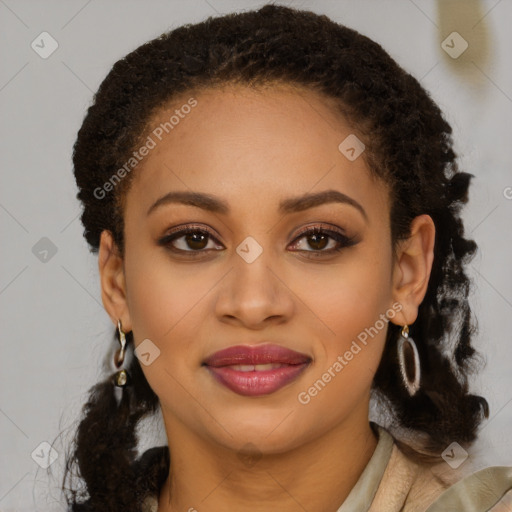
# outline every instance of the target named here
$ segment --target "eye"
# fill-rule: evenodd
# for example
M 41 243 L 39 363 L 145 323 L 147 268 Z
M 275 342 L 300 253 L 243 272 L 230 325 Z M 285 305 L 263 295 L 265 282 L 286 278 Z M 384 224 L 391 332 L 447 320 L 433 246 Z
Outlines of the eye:
M 354 238 L 350 238 L 346 236 L 339 231 L 325 228 L 318 226 L 304 229 L 300 232 L 293 243 L 292 247 L 296 250 L 303 252 L 309 252 L 319 256 L 325 254 L 329 255 L 341 251 L 342 249 L 356 244 L 357 242 Z M 299 241 L 306 240 L 305 244 Z M 311 249 L 305 248 L 310 247 Z
M 206 229 L 191 225 L 186 225 L 176 229 L 159 240 L 157 244 L 164 246 L 173 252 L 178 253 L 188 252 L 189 253 L 202 253 L 211 250 L 216 250 L 220 247 L 212 242 L 218 242 L 212 233 Z M 223 249 L 222 244 L 219 249 Z
M 173 229 L 169 234 L 158 240 L 158 244 L 165 247 L 173 253 L 195 257 L 212 250 L 221 250 L 225 248 L 221 245 L 209 229 L 193 225 L 185 225 Z M 327 229 L 321 226 L 315 226 L 301 230 L 291 246 L 293 250 L 306 253 L 313 253 L 309 257 L 320 257 L 323 255 L 331 255 L 340 251 L 344 248 L 357 244 L 356 238 L 349 238 L 339 231 L 332 229 Z

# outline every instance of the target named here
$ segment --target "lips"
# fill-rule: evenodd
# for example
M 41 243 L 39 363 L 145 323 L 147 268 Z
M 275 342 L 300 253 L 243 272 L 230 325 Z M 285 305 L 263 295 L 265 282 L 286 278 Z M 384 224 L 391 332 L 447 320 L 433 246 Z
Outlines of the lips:
M 269 344 L 254 346 L 238 345 L 217 352 L 207 358 L 203 363 L 217 381 L 240 395 L 252 396 L 263 395 L 275 392 L 299 376 L 307 367 L 311 361 L 311 357 L 278 345 Z
M 270 344 L 265 345 L 251 346 L 243 345 L 233 346 L 223 350 L 216 352 L 207 358 L 203 364 L 210 366 L 216 367 L 236 365 L 260 365 L 276 363 L 287 364 L 289 365 L 307 363 L 312 359 L 309 356 L 278 345 Z

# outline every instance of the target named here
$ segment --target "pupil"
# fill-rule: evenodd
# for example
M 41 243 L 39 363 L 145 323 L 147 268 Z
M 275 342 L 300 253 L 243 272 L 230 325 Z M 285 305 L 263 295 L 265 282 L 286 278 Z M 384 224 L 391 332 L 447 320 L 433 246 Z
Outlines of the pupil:
M 312 246 L 316 250 L 324 248 L 326 245 L 327 238 L 325 235 L 319 234 L 314 234 L 310 236 L 313 241 L 313 243 L 310 242 L 310 246 Z M 317 245 L 315 247 L 315 244 L 320 244 L 319 246 Z
M 187 244 L 188 244 L 190 248 L 196 249 L 200 249 L 204 248 L 205 244 L 204 243 L 207 238 L 207 235 L 200 233 L 195 233 L 187 235 Z

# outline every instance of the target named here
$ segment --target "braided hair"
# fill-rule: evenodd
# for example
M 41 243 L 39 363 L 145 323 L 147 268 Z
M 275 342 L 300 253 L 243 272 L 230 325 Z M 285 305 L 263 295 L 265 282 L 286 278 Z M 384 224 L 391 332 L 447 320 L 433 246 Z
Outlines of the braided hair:
M 99 88 L 79 130 L 73 153 L 74 172 L 83 209 L 81 219 L 91 252 L 97 253 L 102 230 L 110 230 L 122 256 L 124 252 L 123 235 L 123 200 L 136 170 L 126 175 L 119 184 L 99 199 L 97 190 L 125 163 L 147 134 L 148 123 L 155 113 L 179 95 L 224 84 L 265 85 L 281 82 L 307 87 L 334 101 L 340 113 L 356 128 L 366 143 L 364 157 L 372 175 L 386 181 L 391 191 L 391 246 L 408 237 L 412 218 L 422 214 L 431 215 L 436 227 L 433 265 L 427 291 L 410 332 L 417 345 L 422 366 L 421 389 L 411 398 L 401 383 L 397 363 L 396 342 L 401 327 L 389 323 L 383 356 L 371 389 L 382 410 L 388 411 L 394 425 L 417 432 L 421 447 L 398 440 L 399 446 L 412 457 L 425 462 L 439 460 L 440 454 L 454 439 L 463 445 L 474 442 L 480 422 L 489 415 L 486 399 L 468 392 L 468 378 L 475 370 L 476 353 L 470 342 L 476 330 L 468 301 L 470 282 L 464 268 L 477 249 L 476 242 L 465 238 L 459 209 L 467 202 L 471 175 L 458 170 L 451 133 L 452 129 L 433 100 L 416 79 L 402 69 L 376 42 L 320 14 L 281 6 L 266 5 L 257 10 L 209 18 L 200 23 L 183 25 L 146 43 L 115 63 Z M 171 455 L 167 446 L 154 447 L 136 458 L 137 439 L 135 430 L 140 419 L 158 410 L 159 401 L 146 379 L 135 356 L 128 369 L 133 381 L 117 404 L 110 376 L 91 389 L 66 464 L 63 486 L 72 511 L 139 510 L 147 493 L 157 494 L 168 475 Z M 85 486 L 81 490 L 64 485 L 75 467 Z M 127 343 L 133 345 L 132 333 L 127 333 Z

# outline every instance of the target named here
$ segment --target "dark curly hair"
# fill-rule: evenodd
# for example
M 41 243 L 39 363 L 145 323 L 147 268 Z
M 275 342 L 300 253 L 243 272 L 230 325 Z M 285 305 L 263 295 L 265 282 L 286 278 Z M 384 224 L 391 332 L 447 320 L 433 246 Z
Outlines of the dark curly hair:
M 83 208 L 84 235 L 93 253 L 98 251 L 101 231 L 109 230 L 123 256 L 123 200 L 136 170 L 127 175 L 101 199 L 96 192 L 126 162 L 148 134 L 149 122 L 160 109 L 183 95 L 227 84 L 240 84 L 250 87 L 287 83 L 321 93 L 354 128 L 367 147 L 363 155 L 372 175 L 388 184 L 391 192 L 391 247 L 409 236 L 411 221 L 420 214 L 430 214 L 436 226 L 434 260 L 427 292 L 419 308 L 417 321 L 409 328 L 418 348 L 422 369 L 420 390 L 411 398 L 401 383 L 395 346 L 401 327 L 389 322 L 384 353 L 373 382 L 372 393 L 382 410 L 390 414 L 390 427 L 416 433 L 421 445 L 398 439 L 399 447 L 416 460 L 429 463 L 440 460 L 440 453 L 454 440 L 465 446 L 475 441 L 479 424 L 489 413 L 486 399 L 468 392 L 468 376 L 475 371 L 476 353 L 470 342 L 476 330 L 468 301 L 470 282 L 464 267 L 477 249 L 475 242 L 465 238 L 459 209 L 467 202 L 471 174 L 458 171 L 450 127 L 438 107 L 416 79 L 402 69 L 376 42 L 320 14 L 281 6 L 266 5 L 257 10 L 209 18 L 200 23 L 184 25 L 147 42 L 116 63 L 99 88 L 78 133 L 73 153 L 74 171 Z M 171 466 L 168 446 L 153 447 L 137 459 L 138 438 L 135 431 L 140 419 L 158 410 L 158 399 L 145 378 L 137 358 L 133 356 L 128 370 L 133 379 L 118 406 L 110 376 L 92 388 L 77 430 L 72 453 L 67 454 L 63 488 L 72 511 L 138 511 L 147 493 L 158 494 Z M 80 490 L 66 487 L 67 478 L 75 466 L 86 487 Z M 127 333 L 128 341 L 133 345 L 133 333 Z

